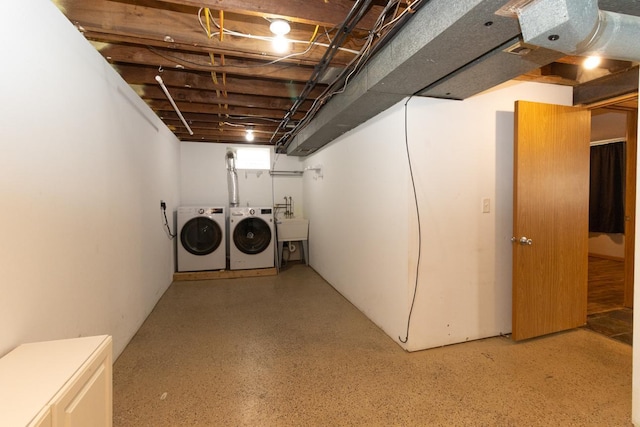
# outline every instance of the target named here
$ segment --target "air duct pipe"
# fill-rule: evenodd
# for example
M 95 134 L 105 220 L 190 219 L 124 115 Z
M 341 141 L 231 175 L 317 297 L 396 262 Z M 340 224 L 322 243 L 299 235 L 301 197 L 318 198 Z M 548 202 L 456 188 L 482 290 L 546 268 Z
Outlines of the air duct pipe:
M 635 61 L 640 60 L 640 17 L 599 10 L 597 0 L 534 0 L 524 5 L 514 8 L 521 27 L 524 42 L 572 55 L 598 55 L 612 59 Z
M 226 154 L 226 162 L 228 174 L 227 178 L 228 182 L 229 202 L 230 207 L 239 207 L 238 185 L 238 181 L 237 172 L 235 165 L 235 152 L 229 150 Z

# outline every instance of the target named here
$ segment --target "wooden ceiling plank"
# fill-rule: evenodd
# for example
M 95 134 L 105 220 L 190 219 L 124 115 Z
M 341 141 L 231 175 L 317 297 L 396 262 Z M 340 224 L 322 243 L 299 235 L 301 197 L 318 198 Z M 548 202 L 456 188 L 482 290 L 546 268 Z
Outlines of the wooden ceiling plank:
M 212 67 L 207 56 L 182 53 L 157 49 L 151 50 L 143 47 L 131 46 L 108 45 L 100 49 L 100 53 L 113 63 L 120 63 L 149 65 L 166 69 L 183 69 L 210 72 L 210 71 L 223 72 L 234 75 L 290 81 L 305 82 L 309 79 L 312 73 L 312 69 L 308 67 L 275 64 L 271 65 L 261 65 L 244 61 L 230 61 L 231 65 Z
M 230 106 L 226 109 L 222 107 L 212 106 L 205 113 L 197 112 L 184 112 L 188 121 L 195 122 L 218 122 L 221 120 L 228 121 L 232 121 L 236 123 L 257 123 L 278 124 L 283 117 L 282 112 L 273 110 L 257 109 L 251 109 L 242 107 Z M 179 118 L 170 105 L 166 103 L 170 109 L 156 109 L 155 111 L 158 116 L 162 118 Z M 293 120 L 300 120 L 304 113 L 298 113 Z M 158 106 L 159 101 L 149 101 L 148 104 L 152 104 Z
M 207 128 L 190 126 L 193 131 L 201 135 L 220 136 L 234 136 L 242 138 L 246 136 L 246 129 L 242 128 L 234 129 L 225 128 L 221 129 L 220 128 L 212 127 Z M 255 137 L 261 139 L 269 139 L 273 135 L 274 131 L 260 131 L 254 130 Z M 171 121 L 166 125 L 171 126 L 180 127 L 180 122 Z
M 170 92 L 175 102 L 188 102 L 217 104 L 221 103 L 230 105 L 243 106 L 251 108 L 282 110 L 284 116 L 284 112 L 288 111 L 293 103 L 291 99 L 250 95 L 228 94 L 228 97 L 218 97 L 215 92 L 173 88 Z M 160 86 L 142 86 L 143 92 L 137 94 L 144 99 L 152 99 L 161 100 L 167 98 Z M 305 101 L 300 108 L 301 111 L 307 111 L 310 107 L 313 101 Z
M 298 22 L 313 25 L 320 25 L 330 27 L 339 26 L 346 17 L 353 6 L 354 2 L 349 0 L 336 0 L 329 2 L 325 0 L 159 0 L 163 2 L 198 7 L 207 7 L 212 9 L 255 16 L 264 16 L 272 18 L 281 18 L 293 22 Z M 382 6 L 373 6 L 356 27 L 369 29 L 373 26 L 382 9 Z
M 204 135 L 217 137 L 232 136 L 240 138 L 244 138 L 246 134 L 246 129 L 229 129 L 227 128 L 222 130 L 215 128 L 206 128 L 196 127 L 189 125 L 196 135 Z M 274 132 L 262 131 L 257 130 L 253 130 L 255 138 L 260 139 L 266 140 L 270 139 Z M 164 122 L 169 126 L 173 126 L 177 129 L 181 126 L 180 122 L 171 121 L 169 122 Z
M 212 91 L 226 89 L 228 93 L 243 94 L 248 94 L 294 99 L 303 91 L 304 85 L 300 83 L 231 77 L 226 77 L 226 84 L 214 84 L 209 73 L 186 71 L 179 71 L 170 69 L 161 72 L 166 87 L 193 88 Z M 159 71 L 152 67 L 143 67 L 124 64 L 119 64 L 114 66 L 120 75 L 130 84 L 135 85 L 147 84 L 152 85 L 157 84 L 155 78 Z M 321 94 L 324 89 L 324 85 L 320 85 L 311 92 L 310 97 L 315 98 Z
M 176 135 L 179 139 L 211 142 L 244 143 L 244 127 L 251 124 L 255 130 L 255 144 L 268 144 L 282 119 L 304 88 L 325 51 L 332 35 L 325 33 L 340 25 L 354 5 L 352 0 L 75 0 L 55 0 L 56 5 L 110 63 Z M 340 50 L 332 60 L 331 67 L 343 67 L 350 62 L 363 43 L 361 38 L 368 33 L 384 3 L 377 2 L 348 38 L 344 46 L 353 51 Z M 293 44 L 293 56 L 284 58 L 272 53 L 270 40 L 252 36 L 271 37 L 266 18 L 287 18 L 292 24 L 291 39 L 304 42 Z M 160 72 L 185 120 L 193 125 L 196 134 L 191 137 L 154 79 Z M 215 23 L 220 26 L 224 15 L 224 28 L 237 32 L 218 37 L 216 28 L 209 37 L 200 20 L 205 7 L 212 9 Z M 302 119 L 313 98 L 321 95 L 325 85 L 318 85 L 292 117 L 292 123 Z M 306 51 L 319 29 L 319 44 Z M 212 73 L 223 78 L 211 78 Z M 280 129 L 276 141 L 284 131 Z
M 267 52 L 255 50 L 247 49 L 245 45 L 239 46 L 233 41 L 225 41 L 224 46 L 217 47 L 199 46 L 183 43 L 168 43 L 159 39 L 149 39 L 143 40 L 135 36 L 93 31 L 85 31 L 84 36 L 98 48 L 104 43 L 111 44 L 135 44 L 159 48 L 166 48 L 179 51 L 207 54 L 211 53 L 232 56 L 253 60 L 258 60 L 266 62 L 276 60 L 281 57 L 272 55 Z M 296 56 L 295 59 L 289 59 L 278 61 L 282 63 L 291 63 L 306 66 L 315 66 L 316 62 L 315 58 L 309 57 Z M 344 65 L 348 62 L 339 60 L 331 63 L 336 66 Z
M 207 129 L 240 130 L 244 130 L 250 127 L 258 133 L 272 133 L 276 131 L 278 127 L 277 123 L 273 123 L 269 125 L 265 125 L 261 123 L 255 123 L 250 121 L 244 122 L 236 122 L 222 118 L 215 121 L 200 121 L 190 118 L 188 123 L 192 129 Z M 181 122 L 177 116 L 171 117 L 163 115 L 162 121 L 168 124 L 175 124 L 177 127 Z
M 129 33 L 125 34 L 110 32 L 90 27 L 82 33 L 87 39 L 97 44 L 108 43 L 133 44 L 163 48 L 179 51 L 202 53 L 211 53 L 265 62 L 276 62 L 284 64 L 293 64 L 313 66 L 323 58 L 326 47 L 317 45 L 306 51 L 308 45 L 296 43 L 291 51 L 286 55 L 274 53 L 270 42 L 242 39 L 226 38 L 224 42 L 216 41 L 202 43 L 185 41 L 167 42 L 161 34 L 148 38 L 142 38 L 138 35 Z M 331 61 L 331 66 L 346 66 L 354 57 L 354 52 L 361 48 L 353 42 L 342 46 L 350 51 L 339 50 Z
M 221 135 L 197 134 L 191 135 L 183 128 L 172 129 L 174 133 L 180 140 L 187 141 L 202 141 L 220 143 L 246 143 L 250 145 L 268 145 L 270 138 L 255 138 L 253 142 L 249 143 L 243 136 L 229 135 Z
M 247 117 L 255 116 L 256 117 L 264 117 L 278 119 L 282 119 L 284 115 L 282 110 L 263 109 L 229 105 L 226 109 L 215 104 L 211 104 L 188 102 L 175 102 L 185 117 L 187 117 L 187 113 L 200 113 L 216 115 L 218 114 L 225 115 L 233 115 Z M 158 112 L 163 111 L 172 111 L 173 109 L 169 101 L 159 100 L 145 100 L 150 107 L 160 115 Z M 305 113 L 297 113 L 293 118 L 298 121 Z
M 110 42 L 117 38 L 125 38 L 127 42 L 145 45 L 152 44 L 167 47 L 178 47 L 190 50 L 214 50 L 218 53 L 259 57 L 266 61 L 280 59 L 282 55 L 274 53 L 270 41 L 259 40 L 234 36 L 227 37 L 221 42 L 218 37 L 209 38 L 200 24 L 196 12 L 188 14 L 116 2 L 82 2 L 67 0 L 66 12 L 68 19 L 89 37 L 104 42 Z M 294 42 L 292 51 L 296 56 L 281 60 L 285 62 L 317 62 L 323 57 L 326 48 L 319 46 L 312 48 L 309 52 L 302 54 L 309 45 Z M 227 28 L 232 28 L 241 33 L 256 35 L 271 36 L 267 21 L 263 24 L 249 24 L 242 22 L 231 22 L 227 19 Z M 337 64 L 345 65 L 354 57 L 353 53 L 339 51 L 333 61 Z M 293 31 L 289 37 L 293 39 L 308 40 L 314 28 L 310 27 L 305 31 Z M 358 46 L 351 42 L 344 46 L 358 51 Z

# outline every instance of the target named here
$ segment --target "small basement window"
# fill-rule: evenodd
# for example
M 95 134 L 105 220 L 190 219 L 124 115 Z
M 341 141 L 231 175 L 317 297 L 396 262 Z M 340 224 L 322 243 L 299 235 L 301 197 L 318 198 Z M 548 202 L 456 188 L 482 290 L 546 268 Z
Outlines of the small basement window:
M 266 147 L 262 148 L 236 148 L 236 169 L 262 170 L 270 170 L 271 158 L 271 149 Z

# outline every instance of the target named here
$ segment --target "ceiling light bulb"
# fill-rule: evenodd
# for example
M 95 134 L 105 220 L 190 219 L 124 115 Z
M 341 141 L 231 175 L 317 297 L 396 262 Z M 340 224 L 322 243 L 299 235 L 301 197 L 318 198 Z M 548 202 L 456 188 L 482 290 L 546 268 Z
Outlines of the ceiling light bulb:
M 600 65 L 601 61 L 601 57 L 597 56 L 590 56 L 585 59 L 583 63 L 583 67 L 588 70 L 594 69 Z
M 272 45 L 275 52 L 280 53 L 285 53 L 289 51 L 290 49 L 290 42 L 286 37 L 282 36 L 277 36 L 272 39 Z
M 253 130 L 249 129 L 246 132 L 245 139 L 250 142 L 254 141 L 254 137 Z
M 271 32 L 276 35 L 280 36 L 284 36 L 290 32 L 290 26 L 288 22 L 284 20 L 280 19 L 276 19 L 271 22 L 270 27 Z

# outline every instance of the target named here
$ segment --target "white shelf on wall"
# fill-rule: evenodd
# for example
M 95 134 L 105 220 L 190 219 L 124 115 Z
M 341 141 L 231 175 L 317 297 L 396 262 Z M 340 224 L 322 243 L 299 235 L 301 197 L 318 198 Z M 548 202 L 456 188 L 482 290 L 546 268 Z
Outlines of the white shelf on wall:
M 304 172 L 305 171 L 284 171 L 272 170 L 269 172 L 271 176 L 302 176 Z

